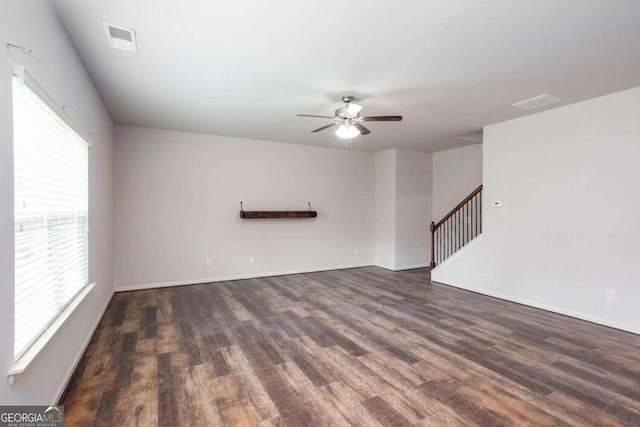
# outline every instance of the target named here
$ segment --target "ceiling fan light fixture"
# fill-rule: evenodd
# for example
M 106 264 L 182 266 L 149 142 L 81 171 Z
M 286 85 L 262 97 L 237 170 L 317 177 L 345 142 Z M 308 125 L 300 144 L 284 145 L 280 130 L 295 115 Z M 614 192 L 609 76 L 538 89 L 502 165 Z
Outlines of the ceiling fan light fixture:
M 363 109 L 362 105 L 352 103 L 354 97 L 350 96 L 345 96 L 341 99 L 346 103 L 345 107 L 338 108 L 335 112 L 334 117 L 329 116 L 302 114 L 298 114 L 297 116 L 329 119 L 333 119 L 333 123 L 321 127 L 311 131 L 313 134 L 335 126 L 339 126 L 335 133 L 339 137 L 343 139 L 351 139 L 360 135 L 366 136 L 372 132 L 361 123 L 363 122 L 378 122 L 401 121 L 403 116 L 360 116 L 359 112 Z
M 343 124 L 339 126 L 339 127 L 335 132 L 336 135 L 341 138 L 346 139 L 351 139 L 355 137 L 360 135 L 360 132 L 356 127 Z

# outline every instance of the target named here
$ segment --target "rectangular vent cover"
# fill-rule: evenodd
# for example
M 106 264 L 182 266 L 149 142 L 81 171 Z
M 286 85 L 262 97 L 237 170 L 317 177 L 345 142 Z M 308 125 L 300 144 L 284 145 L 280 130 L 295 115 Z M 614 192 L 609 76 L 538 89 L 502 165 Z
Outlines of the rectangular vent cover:
M 540 108 L 557 103 L 562 101 L 562 99 L 551 95 L 543 94 L 517 103 L 511 105 L 511 107 L 518 108 L 529 111 Z
M 110 46 L 115 49 L 123 50 L 128 52 L 137 53 L 136 35 L 134 30 L 107 23 L 103 23 L 105 28 L 108 41 Z

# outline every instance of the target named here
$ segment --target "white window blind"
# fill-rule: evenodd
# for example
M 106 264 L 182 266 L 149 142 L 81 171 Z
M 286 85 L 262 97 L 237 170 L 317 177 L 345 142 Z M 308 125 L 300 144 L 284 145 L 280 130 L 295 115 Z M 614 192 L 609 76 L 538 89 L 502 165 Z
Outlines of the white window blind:
M 88 282 L 88 140 L 66 115 L 26 73 L 18 71 L 13 79 L 14 174 L 15 232 L 15 353 L 16 360 L 31 346 Z

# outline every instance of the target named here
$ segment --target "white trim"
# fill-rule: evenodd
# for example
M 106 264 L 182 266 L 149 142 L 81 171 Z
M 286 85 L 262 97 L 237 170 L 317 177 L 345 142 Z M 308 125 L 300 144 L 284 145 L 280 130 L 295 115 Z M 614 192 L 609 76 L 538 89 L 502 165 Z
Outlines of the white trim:
M 449 265 L 459 258 L 464 254 L 480 243 L 483 239 L 483 234 L 480 234 L 470 241 L 448 258 L 444 261 L 436 266 L 432 271 L 432 273 L 436 273 L 441 270 L 443 270 Z
M 426 262 L 428 263 L 411 265 L 408 266 L 396 267 L 394 271 L 398 271 L 414 269 L 429 267 L 430 263 Z
M 169 282 L 122 286 L 115 288 L 115 292 L 120 292 L 149 289 L 178 286 L 230 281 L 276 276 L 298 274 L 326 271 L 365 267 L 373 266 L 369 263 L 342 266 L 335 266 L 305 269 L 292 270 L 276 272 L 255 273 L 251 274 L 229 276 L 206 278 L 185 280 Z
M 12 68 L 12 74 L 17 78 L 39 98 L 43 102 L 83 139 L 90 148 L 94 145 L 88 133 L 83 130 L 64 110 L 64 108 L 55 101 L 37 82 L 25 69 L 23 66 L 17 65 Z
M 514 297 L 501 293 L 450 282 L 448 283 L 432 281 L 432 282 L 454 287 L 488 296 L 532 307 L 582 320 L 601 325 L 640 335 L 640 328 L 625 324 L 611 321 L 582 313 L 559 308 L 534 301 L 521 298 Z
M 22 374 L 56 333 L 95 286 L 95 283 L 90 283 L 83 288 L 69 303 L 65 308 L 30 346 L 10 368 L 7 373 L 9 380 L 9 384 L 13 386 L 15 375 Z
M 378 263 L 374 263 L 373 266 L 385 269 L 391 271 L 395 271 L 394 268 L 394 267 L 389 266 L 380 264 Z
M 405 270 L 421 268 L 425 268 L 430 266 L 430 263 L 426 263 L 424 264 L 419 264 L 406 266 L 398 267 L 394 267 L 386 266 L 379 264 L 374 264 L 374 266 L 382 268 L 391 271 L 401 271 Z
M 55 399 L 52 404 L 59 404 L 72 378 L 74 373 L 94 335 L 97 328 L 104 315 L 109 304 L 115 292 L 112 290 L 104 305 L 91 330 L 76 357 L 72 365 L 65 375 L 65 380 L 58 391 Z

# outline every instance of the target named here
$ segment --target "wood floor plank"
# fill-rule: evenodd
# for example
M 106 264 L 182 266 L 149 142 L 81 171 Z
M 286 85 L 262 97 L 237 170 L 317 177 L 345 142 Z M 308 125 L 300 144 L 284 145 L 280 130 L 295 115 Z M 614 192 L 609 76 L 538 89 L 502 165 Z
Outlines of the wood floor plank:
M 364 357 L 359 358 L 366 366 L 394 387 L 407 399 L 414 403 L 420 411 L 418 419 L 414 420 L 416 424 L 421 422 L 421 419 L 427 418 L 431 420 L 432 425 L 472 425 L 465 420 L 448 407 L 435 399 L 429 399 L 422 393 L 417 385 L 408 381 L 400 372 L 394 369 L 395 365 L 390 367 L 377 362 L 377 360 L 385 360 L 385 358 L 376 358 L 376 353 L 372 353 Z M 459 382 L 449 376 L 447 382 Z
M 257 423 L 260 419 L 254 417 L 245 404 L 238 387 L 231 374 L 226 376 L 216 377 L 210 380 L 210 386 L 211 392 L 214 397 L 215 404 L 220 415 L 222 425 L 237 426 L 252 425 Z
M 221 416 L 216 405 L 211 393 L 205 367 L 202 364 L 194 366 L 190 366 L 182 370 L 182 377 L 184 381 L 185 401 L 189 408 L 188 413 L 187 425 L 192 426 L 199 426 L 206 427 L 210 426 L 221 425 Z
M 283 377 L 296 393 L 301 396 L 303 401 L 308 405 L 313 408 L 313 413 L 318 415 L 320 424 L 331 426 L 349 426 L 350 424 L 336 408 L 329 397 L 327 396 L 324 388 L 316 386 L 294 362 L 289 362 L 279 366 Z
M 230 370 L 234 380 L 238 385 L 248 410 L 253 414 L 254 418 L 264 420 L 276 417 L 280 415 L 269 395 L 255 373 L 249 362 L 238 347 L 235 345 L 222 349 L 223 355 Z
M 90 426 L 96 424 L 96 415 L 100 405 L 100 400 L 89 400 L 85 402 L 81 402 L 78 398 L 72 401 L 65 400 L 64 404 L 65 408 L 65 424 L 71 426 Z
M 399 413 L 404 417 L 413 422 L 417 422 L 425 417 L 424 410 L 419 402 L 409 399 L 402 391 L 395 388 L 386 379 L 379 376 L 359 360 L 350 358 L 349 355 L 340 348 L 336 347 L 327 349 L 318 349 L 317 354 L 324 354 L 328 362 L 333 364 L 334 370 L 341 371 L 348 370 L 355 373 L 355 380 L 359 390 L 365 390 L 368 396 L 362 399 L 363 401 L 375 396 L 381 397 Z
M 640 426 L 640 336 L 430 282 L 428 269 L 393 272 L 376 267 L 361 268 L 118 293 L 111 300 L 63 398 L 68 426 L 128 425 L 147 426 L 314 426 L 358 425 L 367 426 L 408 425 L 433 426 Z
M 137 357 L 134 363 L 131 385 L 131 390 L 130 405 L 135 406 L 141 406 L 146 403 L 158 401 L 158 380 L 157 357 L 153 355 L 149 356 Z
M 158 325 L 158 339 L 157 337 L 158 354 L 167 353 L 178 351 L 179 347 L 178 337 L 176 329 L 176 325 L 171 323 L 166 323 Z
M 154 427 L 158 425 L 158 402 L 156 401 L 149 402 L 131 407 L 129 412 L 125 421 L 126 425 L 134 425 L 137 427 Z M 77 425 L 79 424 L 69 422 L 68 425 Z
M 180 425 L 178 393 L 178 387 L 174 385 L 174 375 L 172 371 L 171 360 L 171 353 L 162 353 L 157 355 L 158 385 L 158 427 Z
M 413 425 L 409 421 L 396 411 L 386 402 L 380 396 L 375 396 L 364 401 L 363 406 L 378 420 L 384 425 L 403 427 L 408 427 Z
M 471 379 L 461 385 L 457 390 L 462 396 L 484 408 L 489 408 L 501 418 L 506 420 L 507 424 L 512 425 L 538 427 L 551 426 L 566 426 L 566 423 L 553 416 L 546 413 L 528 402 L 520 400 L 507 391 L 502 389 L 498 386 L 481 380 Z
M 338 412 L 353 425 L 374 426 L 382 426 L 379 420 L 374 417 L 362 404 L 363 401 L 368 399 L 363 399 L 348 386 L 340 382 L 335 382 L 323 387 L 323 388 Z

